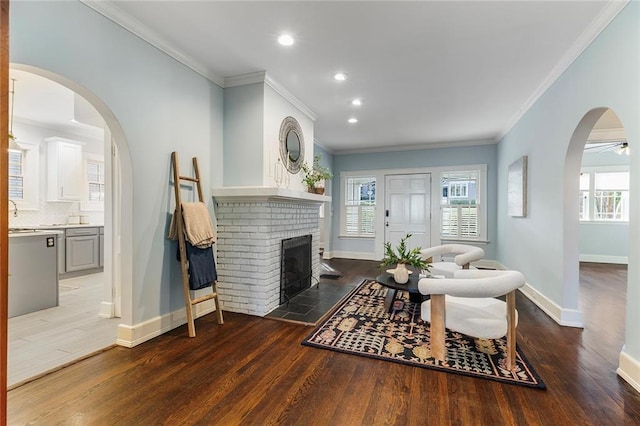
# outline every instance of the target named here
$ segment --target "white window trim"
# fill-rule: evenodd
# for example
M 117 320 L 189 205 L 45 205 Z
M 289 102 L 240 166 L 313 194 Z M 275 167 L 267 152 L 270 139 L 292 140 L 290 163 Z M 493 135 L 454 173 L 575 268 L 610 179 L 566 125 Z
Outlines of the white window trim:
M 375 239 L 379 233 L 379 229 L 376 225 L 379 209 L 379 181 L 380 183 L 379 171 L 349 171 L 349 172 L 340 172 L 341 197 L 340 206 L 340 230 L 338 238 L 369 239 Z M 350 178 L 359 178 L 374 178 L 376 181 L 376 200 L 374 206 L 374 232 L 372 235 L 360 234 L 348 234 L 346 231 L 346 181 Z
M 437 191 L 437 199 L 434 205 L 438 208 L 437 232 L 432 232 L 439 236 L 440 241 L 445 242 L 469 242 L 488 243 L 487 218 L 487 164 L 480 164 L 478 165 L 468 165 L 445 167 L 440 167 L 437 174 L 435 174 L 434 185 L 434 192 Z M 441 186 L 442 177 L 443 173 L 459 172 L 462 171 L 479 171 L 479 184 L 477 188 L 478 212 L 478 237 L 445 237 L 441 235 L 442 225 L 441 192 Z
M 21 200 L 15 200 L 18 210 L 39 210 L 39 195 L 40 181 L 39 177 L 40 159 L 39 144 L 15 140 L 22 149 L 23 153 L 23 164 L 24 168 L 23 175 L 23 186 L 25 198 Z M 9 203 L 9 210 L 13 211 L 14 207 L 12 203 Z
M 410 174 L 431 174 L 432 178 L 431 191 L 431 222 L 430 226 L 431 232 L 430 246 L 447 243 L 462 242 L 472 242 L 480 244 L 488 244 L 487 213 L 488 206 L 487 179 L 487 164 L 462 165 L 398 169 L 386 169 L 351 171 L 340 172 L 340 199 L 339 212 L 340 228 L 337 239 L 364 240 L 369 241 L 374 240 L 374 252 L 370 254 L 372 259 L 381 259 L 384 255 L 384 209 L 377 204 L 374 222 L 375 237 L 359 237 L 348 235 L 344 235 L 343 230 L 346 225 L 344 190 L 346 177 L 371 176 L 376 177 L 376 191 L 377 203 L 386 194 L 385 175 Z M 479 188 L 482 205 L 478 214 L 478 223 L 480 237 L 474 240 L 443 239 L 440 234 L 441 224 L 440 214 L 441 184 L 442 173 L 461 171 L 466 170 L 480 170 L 480 184 Z
M 589 201 L 587 209 L 589 219 L 579 219 L 580 224 L 628 224 L 629 220 L 618 220 L 611 219 L 607 220 L 597 219 L 593 219 L 594 214 L 593 197 L 595 193 L 595 173 L 620 172 L 630 172 L 630 165 L 612 165 L 610 166 L 602 165 L 600 166 L 587 166 L 581 168 L 581 173 L 589 173 Z M 579 187 L 580 194 L 582 191 Z
M 98 162 L 104 164 L 104 156 L 98 154 L 85 152 L 87 153 L 83 153 L 83 165 L 82 176 L 83 180 L 82 199 L 80 206 L 80 211 L 104 211 L 104 200 L 99 202 L 89 202 L 89 193 L 87 175 L 87 163 L 91 161 L 92 162 Z M 106 168 L 105 170 L 105 181 L 106 179 Z M 106 181 L 105 186 L 106 188 Z

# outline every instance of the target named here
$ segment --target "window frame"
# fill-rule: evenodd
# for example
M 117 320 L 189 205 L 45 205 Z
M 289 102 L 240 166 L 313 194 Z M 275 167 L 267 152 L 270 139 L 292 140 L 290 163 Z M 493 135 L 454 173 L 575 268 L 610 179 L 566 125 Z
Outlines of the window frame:
M 604 190 L 596 188 L 595 182 L 596 180 L 596 174 L 613 173 L 618 173 L 622 172 L 628 174 L 630 181 L 630 167 L 627 165 L 619 165 L 617 166 L 590 166 L 581 168 L 581 174 L 588 174 L 589 178 L 588 182 L 589 186 L 587 190 L 583 190 L 579 184 L 579 197 L 584 197 L 584 193 L 587 192 L 586 201 L 587 206 L 586 211 L 587 214 L 585 218 L 579 216 L 579 223 L 586 223 L 629 224 L 630 207 L 629 202 L 630 189 L 623 190 L 609 189 Z M 594 195 L 599 191 L 621 191 L 627 193 L 626 213 L 624 219 L 613 219 L 595 218 L 595 203 L 598 198 Z
M 340 177 L 341 190 L 340 229 L 339 237 L 344 238 L 354 238 L 375 239 L 378 233 L 377 226 L 377 208 L 379 201 L 379 177 L 377 172 L 341 172 Z M 359 179 L 357 178 L 366 179 L 375 182 L 376 188 L 375 199 L 373 204 L 365 205 L 366 204 L 351 205 L 347 204 L 347 188 L 350 179 Z M 362 216 L 362 206 L 373 206 L 372 233 L 347 233 L 347 210 L 351 207 L 358 207 L 358 214 L 359 220 Z
M 89 201 L 89 189 L 88 168 L 89 163 L 97 163 L 102 164 L 104 171 L 104 179 L 103 184 L 105 189 L 105 193 L 104 197 L 106 198 L 106 165 L 104 156 L 92 153 L 83 153 L 83 191 L 82 200 L 80 204 L 80 211 L 104 211 L 105 200 L 97 201 Z
M 477 242 L 488 243 L 487 214 L 487 207 L 488 203 L 487 196 L 487 164 L 480 164 L 478 165 L 464 165 L 447 167 L 443 167 L 438 170 L 437 178 L 433 187 L 438 190 L 437 204 L 439 213 L 438 222 L 438 234 L 441 242 Z M 476 204 L 474 205 L 477 209 L 476 223 L 477 231 L 477 236 L 468 237 L 459 235 L 455 236 L 444 235 L 442 231 L 443 227 L 444 209 L 445 206 L 451 206 L 451 204 L 442 204 L 442 181 L 444 175 L 458 172 L 474 172 L 478 173 L 478 181 L 476 189 Z M 457 229 L 461 229 L 460 224 Z
M 39 194 L 40 182 L 39 178 L 40 160 L 39 144 L 16 140 L 21 149 L 22 155 L 22 159 L 23 195 L 23 199 L 13 199 L 17 206 L 18 210 L 39 210 Z M 13 211 L 14 207 L 12 203 L 9 203 L 9 210 Z

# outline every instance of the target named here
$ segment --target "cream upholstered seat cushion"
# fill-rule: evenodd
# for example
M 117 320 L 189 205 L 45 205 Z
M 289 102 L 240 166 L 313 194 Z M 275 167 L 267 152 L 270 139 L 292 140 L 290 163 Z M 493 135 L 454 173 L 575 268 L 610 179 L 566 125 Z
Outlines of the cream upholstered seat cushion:
M 424 259 L 427 259 L 449 254 L 456 254 L 452 262 L 448 261 L 432 261 L 430 271 L 431 275 L 441 275 L 447 278 L 453 278 L 455 271 L 463 269 L 463 266 L 475 261 L 482 259 L 484 256 L 484 252 L 482 248 L 463 244 L 445 244 L 428 248 L 421 250 L 421 254 Z
M 448 262 L 432 262 L 429 271 L 430 274 L 438 276 L 442 276 L 446 278 L 453 278 L 455 272 L 462 269 L 462 267 L 453 262 Z M 474 269 L 476 268 L 470 267 Z
M 498 338 L 504 336 L 507 332 L 507 307 L 505 302 L 494 298 L 508 293 L 524 285 L 525 281 L 524 277 L 520 272 L 514 271 L 480 270 L 461 270 L 455 272 L 453 279 L 421 278 L 418 285 L 421 294 L 445 294 L 445 326 L 452 330 L 476 337 L 487 338 Z M 431 303 L 428 299 L 421 305 L 421 315 L 424 321 L 431 321 Z
M 445 296 L 445 327 L 451 330 L 454 330 L 464 334 L 481 338 L 492 339 L 500 338 L 506 335 L 507 331 L 506 308 L 506 303 L 502 300 L 491 298 L 463 298 L 451 296 Z M 431 318 L 431 305 L 429 299 L 421 304 L 421 315 L 423 319 L 427 319 Z M 516 325 L 517 323 L 517 310 L 516 312 Z
M 431 296 L 430 300 L 421 303 L 421 311 L 422 319 L 430 322 L 430 343 L 433 357 L 441 362 L 446 360 L 446 345 L 445 328 L 472 336 L 483 338 L 498 338 L 506 335 L 505 368 L 511 371 L 516 369 L 516 334 L 517 312 L 515 308 L 516 299 L 515 290 L 525 284 L 524 276 L 520 272 L 514 271 L 479 270 L 461 270 L 455 272 L 453 279 L 439 279 L 432 277 L 421 278 L 418 283 L 419 293 Z M 494 298 L 505 294 L 506 303 Z

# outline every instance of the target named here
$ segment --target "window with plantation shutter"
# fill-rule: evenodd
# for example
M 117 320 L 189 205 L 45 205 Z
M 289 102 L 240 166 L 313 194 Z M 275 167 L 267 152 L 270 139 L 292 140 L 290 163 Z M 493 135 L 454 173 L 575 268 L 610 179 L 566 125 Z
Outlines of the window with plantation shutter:
M 105 182 L 104 164 L 96 161 L 87 161 L 88 201 L 91 202 L 104 202 Z
M 445 172 L 441 174 L 441 238 L 446 239 L 480 239 L 481 233 L 479 219 L 479 211 L 481 207 L 480 196 L 480 183 L 481 173 L 477 170 L 465 171 Z
M 9 166 L 9 199 L 16 201 L 24 199 L 24 156 L 22 151 L 16 150 L 8 150 Z
M 345 179 L 345 186 L 344 227 L 343 234 L 350 236 L 365 236 L 370 237 L 375 235 L 374 223 L 376 199 L 376 181 L 375 177 L 367 176 L 362 177 L 349 177 Z

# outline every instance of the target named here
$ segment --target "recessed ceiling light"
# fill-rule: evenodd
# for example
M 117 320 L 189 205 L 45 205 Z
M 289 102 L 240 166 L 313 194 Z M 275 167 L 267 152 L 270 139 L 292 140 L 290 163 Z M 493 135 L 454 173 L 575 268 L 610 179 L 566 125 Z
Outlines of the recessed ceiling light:
M 362 104 L 362 99 L 358 98 L 356 98 L 351 101 L 351 103 L 352 105 L 357 106 L 361 106 Z
M 342 72 L 339 72 L 334 74 L 333 78 L 338 81 L 345 81 L 347 78 L 347 74 Z
M 290 46 L 294 44 L 294 39 L 291 35 L 287 34 L 281 34 L 278 38 L 279 45 L 280 44 L 284 46 Z
M 358 119 L 356 118 L 349 118 L 348 121 L 349 123 L 354 124 L 358 122 Z

